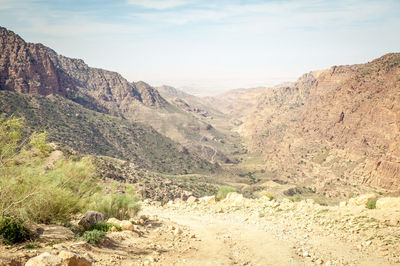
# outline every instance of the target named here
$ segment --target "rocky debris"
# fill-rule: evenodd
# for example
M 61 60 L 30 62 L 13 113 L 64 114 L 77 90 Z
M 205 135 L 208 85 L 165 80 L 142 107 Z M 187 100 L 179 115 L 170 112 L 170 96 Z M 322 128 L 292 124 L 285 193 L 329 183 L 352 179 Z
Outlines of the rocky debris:
M 382 198 L 379 198 L 376 203 L 376 209 L 395 209 L 400 210 L 400 198 L 390 197 L 386 197 Z
M 277 200 L 270 200 L 264 197 L 257 199 L 249 199 L 243 198 L 243 204 L 231 205 L 237 199 L 242 199 L 239 193 L 232 193 L 227 200 L 211 203 L 204 199 L 195 204 L 173 202 L 165 207 L 180 214 L 185 213 L 189 215 L 209 215 L 214 218 L 216 214 L 221 219 L 235 220 L 241 217 L 243 223 L 248 223 L 272 232 L 276 233 L 276 237 L 285 241 L 289 239 L 295 239 L 295 253 L 306 261 L 306 265 L 320 265 L 324 264 L 333 265 L 356 265 L 365 258 L 363 254 L 356 258 L 349 257 L 345 258 L 336 256 L 331 252 L 327 253 L 320 247 L 321 243 L 314 243 L 310 241 L 320 237 L 327 241 L 342 241 L 347 248 L 354 248 L 362 252 L 371 252 L 368 254 L 375 254 L 376 250 L 382 250 L 382 255 L 388 263 L 400 262 L 400 248 L 395 244 L 397 240 L 396 233 L 400 226 L 400 214 L 396 208 L 380 209 L 373 210 L 366 208 L 366 202 L 378 196 L 374 194 L 365 194 L 353 199 L 351 205 L 342 203 L 341 206 L 322 206 L 310 199 L 293 202 L 287 199 Z M 168 229 L 173 232 L 178 227 L 172 227 Z M 393 198 L 389 200 L 396 202 L 399 198 Z
M 198 198 L 194 197 L 195 196 L 191 196 L 187 199 L 186 203 L 187 201 L 187 204 L 191 204 L 195 203 L 199 201 Z
M 88 228 L 92 225 L 96 223 L 105 221 L 105 218 L 103 214 L 99 212 L 93 211 L 87 211 L 81 219 L 78 224 L 84 227 L 84 228 Z
M 64 266 L 88 266 L 92 265 L 92 263 L 82 256 L 76 253 L 68 251 L 61 251 L 58 255 L 58 256 L 61 260 L 61 265 Z
M 378 196 L 374 193 L 370 193 L 368 194 L 364 194 L 354 198 L 349 199 L 348 204 L 350 206 L 364 206 L 371 200 L 377 197 Z
M 229 192 L 226 196 L 226 198 L 222 200 L 223 203 L 229 205 L 234 206 L 238 206 L 243 204 L 244 200 L 243 195 L 236 192 Z
M 53 255 L 47 252 L 45 252 L 37 256 L 30 259 L 26 262 L 25 266 L 61 266 L 62 264 L 62 259 L 59 257 L 55 255 Z
M 212 204 L 217 202 L 216 196 L 204 196 L 206 197 L 199 198 L 199 202 L 201 203 Z

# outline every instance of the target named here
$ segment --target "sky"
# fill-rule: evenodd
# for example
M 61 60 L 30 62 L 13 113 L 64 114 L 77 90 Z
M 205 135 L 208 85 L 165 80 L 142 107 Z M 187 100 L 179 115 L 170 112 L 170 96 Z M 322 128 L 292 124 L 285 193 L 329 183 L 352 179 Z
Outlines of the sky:
M 364 63 L 390 52 L 400 52 L 400 0 L 247 0 L 222 0 L 218 1 L 196 0 L 72 0 L 68 1 L 54 0 L 0 0 L 0 25 L 13 31 L 29 42 L 42 43 L 65 56 L 82 59 L 90 66 L 119 72 L 130 81 L 142 80 L 154 86 L 167 84 L 197 95 L 213 95 L 229 89 L 276 85 L 282 82 L 295 80 L 304 73 L 337 65 Z

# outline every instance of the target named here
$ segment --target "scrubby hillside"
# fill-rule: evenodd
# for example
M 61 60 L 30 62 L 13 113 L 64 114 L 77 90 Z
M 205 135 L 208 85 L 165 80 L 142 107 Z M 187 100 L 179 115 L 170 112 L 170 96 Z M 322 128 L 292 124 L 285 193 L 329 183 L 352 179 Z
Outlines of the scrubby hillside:
M 86 109 L 79 105 L 58 95 L 51 95 L 46 97 L 32 94 L 23 94 L 6 91 L 0 91 L 0 113 L 12 114 L 17 117 L 22 117 L 26 121 L 27 129 L 31 130 L 48 130 L 51 140 L 72 148 L 83 154 L 104 155 L 117 158 L 121 158 L 132 162 L 140 167 L 160 172 L 173 173 L 183 173 L 209 171 L 215 169 L 213 165 L 206 161 L 189 153 L 184 147 L 161 135 L 149 126 L 144 125 Z

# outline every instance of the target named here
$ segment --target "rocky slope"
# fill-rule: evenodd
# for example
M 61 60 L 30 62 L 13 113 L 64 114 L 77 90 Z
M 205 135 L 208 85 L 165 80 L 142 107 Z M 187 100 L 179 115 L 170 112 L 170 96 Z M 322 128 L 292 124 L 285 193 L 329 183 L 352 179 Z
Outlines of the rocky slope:
M 400 188 L 399 125 L 400 111 L 398 107 L 400 86 L 400 54 L 389 54 L 368 63 L 348 66 L 335 66 L 327 70 L 307 73 L 292 85 L 278 88 L 245 91 L 240 94 L 236 91 L 231 94 L 238 98 L 230 101 L 231 112 L 242 124 L 238 129 L 247 139 L 250 151 L 260 152 L 265 156 L 266 170 L 274 172 L 275 177 L 287 182 L 302 184 L 332 196 L 345 196 L 358 191 L 363 185 L 395 190 Z M 239 103 L 246 102 L 248 106 Z M 225 94 L 224 99 L 229 99 Z
M 92 265 L 258 265 L 398 265 L 400 261 L 400 250 L 397 244 L 400 237 L 398 233 L 400 218 L 398 208 L 391 207 L 390 203 L 398 204 L 400 198 L 382 198 L 377 201 L 377 208 L 372 210 L 365 208 L 365 202 L 371 196 L 365 195 L 352 199 L 337 206 L 321 206 L 310 200 L 292 202 L 287 199 L 275 200 L 264 197 L 255 200 L 247 199 L 236 193 L 229 193 L 224 200 L 217 202 L 214 196 L 200 198 L 190 197 L 186 202 L 178 199 L 162 206 L 157 202 L 147 200 L 143 202 L 142 216 L 131 219 L 136 225 L 124 226 L 120 232 L 107 232 L 106 238 L 97 245 L 91 245 L 74 236 L 70 229 L 57 225 L 38 225 L 42 232 L 29 249 L 23 244 L 15 246 L 4 246 L 0 244 L 0 265 L 23 265 L 27 261 L 38 261 L 45 255 L 65 259 L 63 255 L 72 252 L 78 258 Z M 124 223 L 112 217 L 109 222 L 120 224 Z M 384 204 L 378 205 L 381 200 Z M 72 223 L 77 224 L 78 219 Z
M 27 126 L 27 132 L 42 130 L 46 130 L 49 134 L 50 141 L 63 144 L 82 154 L 102 155 L 127 160 L 141 168 L 164 173 L 177 173 L 181 174 L 195 172 L 213 171 L 217 168 L 207 161 L 190 153 L 183 147 L 157 132 L 152 128 L 146 125 L 89 110 L 63 97 L 56 95 L 43 96 L 32 94 L 23 94 L 6 91 L 0 91 L 0 113 L 12 114 L 17 117 L 23 118 Z
M 218 155 L 218 160 L 225 160 L 228 151 L 221 149 L 220 141 L 225 138 L 225 133 L 214 127 L 209 127 L 210 121 L 196 114 L 207 114 L 207 110 L 191 109 L 184 104 L 171 104 L 161 96 L 157 90 L 144 82 L 129 82 L 118 73 L 96 68 L 89 67 L 83 60 L 69 58 L 58 54 L 51 49 L 41 44 L 27 43 L 15 33 L 0 26 L 0 90 L 15 91 L 21 93 L 37 94 L 45 96 L 52 94 L 57 94 L 92 110 L 129 120 L 149 125 L 161 134 L 185 146 L 190 152 L 195 153 L 208 160 L 212 160 L 216 150 Z

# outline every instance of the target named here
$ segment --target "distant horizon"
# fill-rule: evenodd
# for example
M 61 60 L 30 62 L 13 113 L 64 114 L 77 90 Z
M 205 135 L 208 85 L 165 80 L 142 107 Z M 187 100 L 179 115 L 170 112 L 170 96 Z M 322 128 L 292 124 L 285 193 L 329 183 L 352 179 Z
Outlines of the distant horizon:
M 96 1 L 84 0 L 60 1 L 0 0 L 0 25 L 15 32 L 28 42 L 41 43 L 68 57 L 83 59 L 89 66 L 117 72 L 130 81 L 142 80 L 153 86 L 168 85 L 198 96 L 216 95 L 232 89 L 274 86 L 283 82 L 292 82 L 305 73 L 315 70 L 326 69 L 332 66 L 365 63 L 388 53 L 400 51 L 400 16 L 400 0 L 340 0 L 336 1 L 316 0 L 251 0 L 247 1 L 235 0 L 208 1 L 192 0 L 134 0 Z

